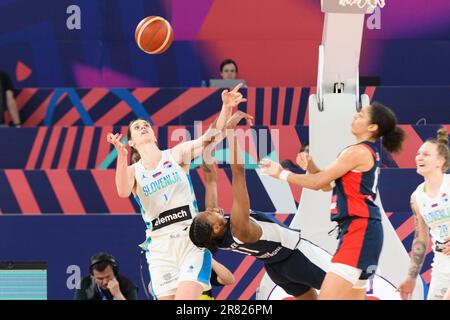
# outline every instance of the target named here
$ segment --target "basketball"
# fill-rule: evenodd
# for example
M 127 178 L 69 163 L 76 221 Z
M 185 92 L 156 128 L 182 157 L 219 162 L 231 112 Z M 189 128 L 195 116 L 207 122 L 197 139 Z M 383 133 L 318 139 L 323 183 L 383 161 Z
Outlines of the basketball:
M 135 32 L 135 39 L 138 46 L 141 50 L 149 54 L 160 54 L 166 51 L 170 46 L 173 40 L 173 30 L 169 22 L 165 19 L 161 17 L 157 16 L 150 16 L 143 19 L 137 26 Z

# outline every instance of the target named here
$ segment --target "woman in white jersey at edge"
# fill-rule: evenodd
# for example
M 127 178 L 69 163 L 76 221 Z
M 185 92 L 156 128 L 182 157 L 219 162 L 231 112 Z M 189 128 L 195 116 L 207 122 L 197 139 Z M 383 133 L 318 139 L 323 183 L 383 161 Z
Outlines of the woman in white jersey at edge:
M 450 165 L 450 153 L 448 145 L 448 132 L 442 128 L 437 132 L 437 139 L 428 139 L 420 148 L 416 156 L 417 173 L 424 177 L 424 182 L 418 186 L 411 196 L 411 206 L 415 221 L 415 235 L 412 246 L 410 266 L 407 277 L 400 285 L 398 290 L 402 299 L 410 299 L 415 287 L 416 279 L 422 268 L 428 245 L 430 232 L 432 239 L 434 255 L 432 266 L 431 280 L 427 300 L 439 300 L 445 297 L 449 300 L 450 274 L 450 174 L 445 173 Z
M 222 92 L 222 109 L 213 126 L 206 131 L 204 135 L 194 140 L 181 143 L 168 150 L 159 150 L 155 135 L 149 123 L 145 120 L 139 119 L 131 122 L 128 131 L 128 143 L 132 151 L 131 160 L 137 162 L 128 166 L 126 146 L 120 142 L 121 134 L 109 134 L 107 138 L 110 143 L 114 145 L 118 153 L 116 172 L 116 185 L 119 197 L 127 198 L 132 192 L 140 207 L 142 215 L 147 227 L 146 234 L 148 246 L 147 260 L 149 268 L 154 295 L 159 299 L 172 299 L 189 300 L 198 299 L 203 291 L 210 289 L 211 255 L 209 251 L 197 248 L 189 239 L 189 227 L 198 210 L 192 183 L 189 176 L 189 168 L 191 160 L 201 155 L 206 142 L 223 130 L 235 107 L 240 103 L 246 101 L 238 90 L 243 84 L 239 84 L 231 91 L 226 90 Z

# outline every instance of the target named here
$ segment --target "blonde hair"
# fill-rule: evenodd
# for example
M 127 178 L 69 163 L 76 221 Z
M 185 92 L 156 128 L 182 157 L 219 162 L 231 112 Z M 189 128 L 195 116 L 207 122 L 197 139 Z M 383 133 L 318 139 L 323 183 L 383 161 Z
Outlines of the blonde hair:
M 437 134 L 436 138 L 426 140 L 429 142 L 436 144 L 437 146 L 438 155 L 443 157 L 445 161 L 442 168 L 442 171 L 445 172 L 449 169 L 450 165 L 450 150 L 448 144 L 449 140 L 448 139 L 448 132 L 445 127 L 441 127 L 437 132 Z

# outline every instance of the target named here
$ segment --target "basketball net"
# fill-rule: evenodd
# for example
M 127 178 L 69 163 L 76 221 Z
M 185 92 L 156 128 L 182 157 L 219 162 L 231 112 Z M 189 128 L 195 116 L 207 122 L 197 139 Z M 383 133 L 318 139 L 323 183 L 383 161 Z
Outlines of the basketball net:
M 367 6 L 372 9 L 375 9 L 378 5 L 381 9 L 382 8 L 385 6 L 385 0 L 339 0 L 339 4 L 342 6 L 351 6 L 357 4 L 360 9 L 364 8 Z

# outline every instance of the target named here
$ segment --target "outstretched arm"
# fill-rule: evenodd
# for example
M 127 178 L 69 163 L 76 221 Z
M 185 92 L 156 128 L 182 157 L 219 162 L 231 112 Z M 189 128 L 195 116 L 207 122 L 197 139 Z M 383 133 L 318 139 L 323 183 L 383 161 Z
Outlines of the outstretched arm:
M 296 160 L 297 165 L 304 170 L 311 174 L 313 174 L 317 173 L 321 171 L 317 166 L 308 152 L 302 152 L 297 155 Z
M 214 159 L 212 153 L 216 144 L 217 144 L 217 140 L 223 139 L 225 135 L 225 130 L 223 130 L 219 136 L 212 139 L 210 141 L 206 141 L 204 147 L 202 168 L 204 176 L 205 182 L 205 208 L 214 208 L 218 207 L 217 184 L 217 171 Z M 241 111 L 237 111 L 227 122 L 226 126 L 229 130 L 234 129 L 237 125 L 242 119 L 246 119 L 247 123 L 252 124 L 253 117 Z
M 219 135 L 214 137 L 210 141 L 205 141 L 203 151 L 203 159 L 202 168 L 205 181 L 205 208 L 214 208 L 218 207 L 217 184 L 217 169 L 215 164 L 215 160 L 212 154 L 214 149 L 218 142 L 216 141 L 221 141 L 225 135 L 225 129 Z M 246 114 L 241 111 L 237 111 L 228 121 L 226 125 L 227 128 L 235 128 L 240 121 L 245 118 L 250 125 L 252 124 L 252 117 Z M 214 122 L 212 126 L 216 125 Z
M 127 162 L 127 158 L 128 152 L 125 145 L 120 141 L 122 136 L 121 134 L 115 134 L 110 133 L 107 137 L 107 141 L 112 144 L 113 144 L 116 149 L 118 155 L 117 158 L 117 162 L 115 180 L 117 190 L 119 197 L 128 198 L 133 190 L 135 179 L 134 180 L 135 174 L 133 166 L 128 166 Z
M 322 171 L 323 170 L 320 170 L 311 157 L 308 152 L 302 152 L 297 155 L 296 161 L 299 166 L 309 174 L 316 174 Z M 331 191 L 333 187 L 331 183 L 321 188 L 322 191 Z
M 233 201 L 231 213 L 231 225 L 234 235 L 240 240 L 244 242 L 251 243 L 257 241 L 261 236 L 262 232 L 258 225 L 254 224 L 250 219 L 250 204 L 246 182 L 244 162 L 234 131 L 227 130 L 227 137 L 230 147 L 230 157 L 232 176 L 232 185 Z
M 181 143 L 176 146 L 172 149 L 172 154 L 177 162 L 180 164 L 189 164 L 191 160 L 201 155 L 206 144 L 214 138 L 218 144 L 224 137 L 221 132 L 225 129 L 226 124 L 230 118 L 234 109 L 241 103 L 247 101 L 238 90 L 242 87 L 242 83 L 238 84 L 232 91 L 224 90 L 222 93 L 222 101 L 223 103 L 221 111 L 213 126 L 212 126 L 201 136 L 197 139 Z
M 280 177 L 285 179 L 290 183 L 296 184 L 309 189 L 318 190 L 328 186 L 335 180 L 341 177 L 351 170 L 356 169 L 363 165 L 372 161 L 372 156 L 368 150 L 364 147 L 358 146 L 353 146 L 345 150 L 331 166 L 324 170 L 314 174 L 302 174 L 288 173 L 287 177 Z M 277 163 L 267 159 L 265 159 L 261 162 L 260 166 L 264 172 L 275 178 L 279 178 L 283 168 Z
M 203 161 L 202 165 L 202 169 L 205 182 L 205 208 L 214 208 L 218 207 L 217 192 L 217 171 L 216 166 L 214 162 L 207 161 Z
M 407 277 L 399 286 L 397 290 L 403 300 L 407 300 L 411 299 L 412 294 L 414 290 L 416 283 L 416 279 L 420 272 L 422 268 L 425 257 L 429 239 L 428 228 L 420 213 L 416 202 L 413 195 L 411 198 L 411 208 L 413 213 L 415 224 L 415 233 L 411 253 L 411 258 Z

